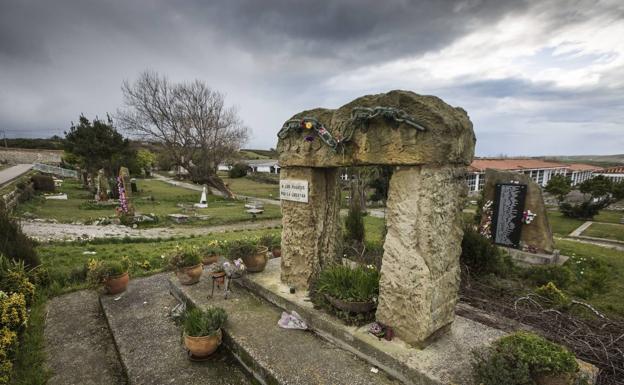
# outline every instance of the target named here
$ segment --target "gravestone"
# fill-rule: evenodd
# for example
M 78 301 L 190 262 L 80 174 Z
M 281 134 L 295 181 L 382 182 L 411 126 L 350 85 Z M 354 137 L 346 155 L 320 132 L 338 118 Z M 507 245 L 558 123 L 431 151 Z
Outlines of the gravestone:
M 195 204 L 194 203 L 194 207 L 199 208 L 206 208 L 208 207 L 207 200 L 207 190 L 206 186 L 203 186 L 202 193 L 200 197 L 200 202 Z
M 335 110 L 319 108 L 298 113 L 287 121 L 279 132 L 280 195 L 282 199 L 282 238 L 281 281 L 290 286 L 305 290 L 323 267 L 341 261 L 342 224 L 339 217 L 340 201 L 339 167 L 375 165 L 397 166 L 390 183 L 387 213 L 387 231 L 381 270 L 380 291 L 376 317 L 378 321 L 392 326 L 398 336 L 408 343 L 421 346 L 453 322 L 459 284 L 459 259 L 462 235 L 462 209 L 466 191 L 464 179 L 465 169 L 473 160 L 475 139 L 471 123 L 465 111 L 450 106 L 437 97 L 420 95 L 407 91 L 392 91 L 388 93 L 361 97 Z
M 483 192 L 483 203 L 480 233 L 493 241 L 492 242 L 499 245 L 533 253 L 553 254 L 554 248 L 554 242 L 552 233 L 543 199 L 542 190 L 528 175 L 512 172 L 489 169 L 485 173 L 486 182 Z
M 108 200 L 109 198 L 107 193 L 110 188 L 110 186 L 103 169 L 98 170 L 97 183 L 97 187 L 96 200 L 104 202 Z

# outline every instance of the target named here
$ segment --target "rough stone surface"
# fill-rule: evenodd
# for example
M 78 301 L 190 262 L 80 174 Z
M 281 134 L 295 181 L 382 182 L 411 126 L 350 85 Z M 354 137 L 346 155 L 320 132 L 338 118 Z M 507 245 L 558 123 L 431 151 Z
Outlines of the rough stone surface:
M 168 313 L 178 303 L 168 292 L 168 274 L 158 274 L 151 277 L 131 280 L 127 291 L 118 296 L 101 296 L 100 302 L 112 331 L 117 348 L 128 376 L 129 383 L 135 385 L 160 385 L 164 384 L 193 385 L 208 384 L 241 385 L 253 383 L 238 363 L 222 346 L 207 362 L 192 362 L 188 360 L 182 342 L 181 329 L 169 318 Z
M 415 348 L 398 338 L 388 341 L 374 337 L 368 331 L 368 326 L 359 327 L 346 325 L 340 320 L 322 311 L 315 309 L 307 297 L 307 292 L 301 290 L 291 295 L 288 286 L 280 282 L 280 264 L 278 258 L 269 261 L 264 272 L 247 276 L 239 282 L 254 293 L 287 311 L 295 310 L 303 317 L 314 332 L 336 345 L 352 352 L 372 365 L 379 368 L 408 385 L 472 385 L 471 368 L 471 352 L 474 348 L 483 347 L 505 334 L 504 332 L 466 318 L 458 316 L 448 332 L 429 345 L 422 349 Z
M 336 261 L 338 257 L 340 237 L 342 232 L 339 218 L 340 206 L 340 186 L 338 182 L 338 169 L 329 169 L 298 167 L 282 168 L 280 179 L 294 179 L 307 180 L 309 188 L 308 203 L 282 200 L 282 280 L 291 286 L 307 289 L 310 280 L 323 266 Z
M 53 298 L 47 303 L 47 314 L 44 334 L 46 344 L 47 365 L 53 373 L 46 384 L 53 385 L 119 385 L 126 384 L 126 380 L 116 352 L 112 337 L 99 307 L 97 294 L 93 291 L 80 291 Z
M 551 254 L 554 250 L 554 242 L 551 228 L 549 222 L 540 186 L 531 179 L 528 175 L 512 172 L 487 169 L 485 174 L 486 182 L 483 192 L 484 202 L 495 200 L 495 187 L 497 183 L 508 183 L 515 181 L 528 186 L 526 196 L 524 211 L 529 210 L 537 215 L 531 223 L 522 225 L 520 247 L 530 247 L 535 248 L 537 252 L 546 253 Z
M 365 385 L 376 384 L 380 385 L 401 384 L 397 381 L 391 379 L 382 371 L 372 373 L 370 364 L 357 358 L 354 354 L 332 345 L 309 331 L 281 329 L 277 324 L 282 310 L 254 296 L 242 287 L 235 287 L 231 296 L 226 301 L 220 293 L 212 298 L 206 297 L 211 283 L 203 275 L 198 285 L 182 286 L 174 279 L 170 280 L 172 293 L 195 306 L 222 306 L 228 313 L 228 321 L 224 329 L 224 343 L 246 366 L 252 370 L 256 378 L 266 384 L 299 385 Z M 275 278 L 279 279 L 279 272 Z
M 423 345 L 432 334 L 453 322 L 460 280 L 459 256 L 461 252 L 462 228 L 462 207 L 465 200 L 466 188 L 463 179 L 464 170 L 460 167 L 407 166 L 397 168 L 390 181 L 386 220 L 388 231 L 385 239 L 381 271 L 379 302 L 376 315 L 378 321 L 392 326 L 399 337 L 410 344 Z
M 346 143 L 335 152 L 318 138 L 310 142 L 304 140 L 305 132 L 292 132 L 285 138 L 278 141 L 277 149 L 280 154 L 279 161 L 281 167 L 301 166 L 306 167 L 333 167 L 357 165 L 401 165 L 444 164 L 451 163 L 468 165 L 473 160 L 475 137 L 470 120 L 463 109 L 450 106 L 437 97 L 419 95 L 409 91 L 396 90 L 383 94 L 369 95 L 358 98 L 336 110 L 318 108 L 296 114 L 293 118 L 313 117 L 319 120 L 336 139 L 350 118 L 353 107 L 393 107 L 404 111 L 427 129 L 422 132 L 407 124 L 391 125 L 382 117 L 372 119 L 366 129 L 357 128 L 351 141 Z

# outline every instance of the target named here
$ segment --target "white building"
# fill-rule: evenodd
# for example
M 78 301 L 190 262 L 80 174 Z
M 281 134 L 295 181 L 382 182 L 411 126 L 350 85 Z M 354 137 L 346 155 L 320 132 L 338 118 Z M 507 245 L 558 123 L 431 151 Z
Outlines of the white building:
M 280 167 L 277 160 L 269 159 L 262 160 L 245 160 L 240 162 L 248 165 L 251 172 L 264 173 L 279 174 L 280 170 Z M 218 164 L 218 171 L 229 171 L 232 166 L 227 164 Z
M 551 177 L 555 175 L 566 175 L 568 165 L 553 162 L 549 162 L 538 159 L 526 158 L 482 158 L 474 160 L 468 169 L 467 182 L 469 189 L 469 193 L 473 194 L 482 190 L 485 183 L 485 170 L 489 168 L 505 171 L 512 171 L 522 173 L 528 175 L 537 183 L 543 187 L 547 184 Z
M 595 173 L 601 170 L 599 167 L 593 166 L 592 165 L 573 163 L 575 164 L 569 164 L 566 170 L 566 177 L 570 178 L 572 186 L 575 186 L 593 177 Z
M 600 175 L 604 176 L 608 178 L 613 182 L 615 183 L 624 182 L 624 166 L 614 166 L 616 167 L 612 167 L 601 170 L 595 173 L 594 175 Z

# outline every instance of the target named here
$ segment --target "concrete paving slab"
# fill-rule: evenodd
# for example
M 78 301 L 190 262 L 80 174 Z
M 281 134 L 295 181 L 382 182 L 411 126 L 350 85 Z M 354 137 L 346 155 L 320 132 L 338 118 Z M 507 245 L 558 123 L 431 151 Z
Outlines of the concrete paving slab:
M 93 291 L 80 291 L 53 298 L 47 303 L 47 314 L 44 334 L 46 343 L 47 365 L 52 372 L 52 377 L 48 380 L 47 385 L 122 385 L 127 383 L 114 346 L 113 340 L 104 317 L 99 306 L 97 293 Z
M 169 312 L 177 303 L 168 290 L 168 274 L 158 274 L 151 277 L 131 280 L 127 291 L 118 296 L 100 296 L 100 302 L 109 324 L 130 385 L 154 385 L 167 384 L 192 385 L 207 384 L 240 385 L 253 383 L 253 380 L 227 351 L 222 346 L 209 361 L 201 362 L 192 362 L 188 360 L 182 342 L 181 329 L 169 318 Z
M 358 358 L 353 354 L 326 341 L 309 331 L 281 329 L 277 324 L 282 310 L 252 295 L 243 287 L 236 287 L 228 298 L 224 299 L 223 292 L 215 293 L 214 298 L 209 298 L 211 283 L 209 277 L 203 276 L 199 283 L 191 286 L 181 286 L 174 277 L 170 280 L 172 293 L 181 300 L 196 306 L 221 306 L 227 310 L 229 317 L 224 333 L 224 342 L 243 364 L 251 370 L 260 382 L 266 384 L 310 385 L 364 385 L 377 384 L 381 385 L 400 384 L 400 382 L 391 378 L 381 370 L 377 372 L 371 371 L 372 365 Z

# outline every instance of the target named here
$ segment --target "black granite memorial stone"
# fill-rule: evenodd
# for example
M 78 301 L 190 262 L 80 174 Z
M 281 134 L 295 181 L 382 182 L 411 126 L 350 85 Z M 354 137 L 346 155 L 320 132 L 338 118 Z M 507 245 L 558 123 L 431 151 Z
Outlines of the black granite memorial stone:
M 494 205 L 492 219 L 492 238 L 495 244 L 508 247 L 519 248 L 522 228 L 522 222 L 527 189 L 527 185 L 523 184 L 503 183 L 496 184 Z

